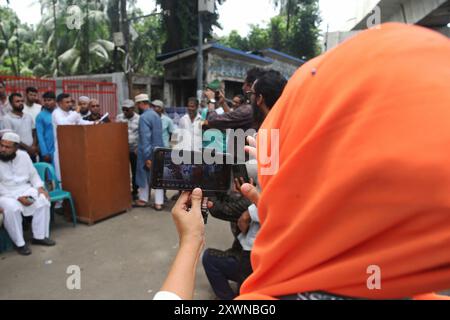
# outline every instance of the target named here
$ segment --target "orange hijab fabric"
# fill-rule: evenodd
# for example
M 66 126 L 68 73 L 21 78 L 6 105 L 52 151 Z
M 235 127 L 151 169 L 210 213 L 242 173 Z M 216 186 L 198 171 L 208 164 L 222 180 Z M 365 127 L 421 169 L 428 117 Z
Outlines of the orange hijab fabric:
M 258 206 L 262 226 L 252 252 L 253 273 L 242 286 L 240 299 L 266 299 L 304 292 L 323 291 L 345 296 L 376 299 L 405 298 L 450 288 L 450 42 L 448 38 L 424 28 L 399 24 L 385 24 L 378 28 L 366 31 L 300 68 L 289 82 L 282 96 L 264 123 L 262 129 L 280 129 L 280 166 L 276 175 L 259 177 L 263 191 Z M 369 266 L 377 266 L 381 272 L 381 290 L 369 290 Z

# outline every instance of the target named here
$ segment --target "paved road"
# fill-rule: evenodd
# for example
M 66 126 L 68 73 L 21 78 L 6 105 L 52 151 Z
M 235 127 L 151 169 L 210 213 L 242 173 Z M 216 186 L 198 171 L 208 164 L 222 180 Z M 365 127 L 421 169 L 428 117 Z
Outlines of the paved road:
M 176 231 L 169 212 L 158 212 L 148 209 L 136 209 L 90 227 L 80 224 L 75 228 L 58 216 L 51 235 L 57 242 L 57 246 L 52 248 L 32 247 L 33 255 L 28 257 L 22 257 L 13 252 L 0 255 L 0 299 L 135 299 L 139 300 L 152 299 L 154 294 L 159 290 L 176 253 L 178 240 Z M 210 218 L 207 227 L 207 246 L 226 250 L 231 244 L 232 240 L 230 229 L 227 223 Z M 195 299 L 213 299 L 214 297 L 201 265 L 197 272 L 197 278 Z M 68 290 L 66 286 L 67 267 L 75 264 L 81 268 L 81 290 Z
M 81 224 L 74 228 L 60 217 L 56 221 L 52 235 L 57 242 L 57 247 L 45 248 L 32 246 L 33 254 L 28 257 L 18 256 L 14 251 L 0 255 L 0 299 L 151 299 L 160 288 L 177 250 L 178 237 L 169 212 L 156 212 L 150 209 L 134 209 L 134 210 L 89 227 Z M 231 245 L 232 237 L 228 224 L 210 218 L 207 228 L 207 246 L 225 249 Z M 201 265 L 197 273 L 196 299 L 213 299 L 214 297 Z M 67 268 L 71 265 L 78 265 L 81 269 L 81 290 L 70 291 L 66 288 Z

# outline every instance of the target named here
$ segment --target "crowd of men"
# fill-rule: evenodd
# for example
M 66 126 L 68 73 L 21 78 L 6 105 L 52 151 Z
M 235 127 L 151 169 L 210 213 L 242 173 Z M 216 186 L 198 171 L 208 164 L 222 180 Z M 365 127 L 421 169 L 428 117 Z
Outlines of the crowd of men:
M 227 130 L 257 130 L 284 89 L 287 80 L 277 71 L 254 68 L 248 71 L 241 93 L 236 95 L 230 100 L 226 99 L 223 83 L 214 80 L 206 86 L 201 101 L 194 97 L 187 99 L 187 113 L 175 124 L 165 111 L 164 103 L 159 100 L 151 101 L 148 95 L 140 94 L 133 100 L 126 100 L 121 103 L 121 112 L 114 121 L 127 124 L 128 130 L 130 171 L 132 179 L 131 191 L 135 207 L 151 207 L 160 212 L 168 200 L 164 190 L 154 190 L 154 204 L 150 205 L 151 193 L 151 173 L 153 154 L 156 147 L 175 148 L 199 152 L 207 147 L 221 153 L 232 153 Z M 99 101 L 82 95 L 75 104 L 70 95 L 63 93 L 57 96 L 52 92 L 46 92 L 39 98 L 37 88 L 27 87 L 25 97 L 18 93 L 5 94 L 5 83 L 0 82 L 0 128 L 2 135 L 0 150 L 0 208 L 4 215 L 5 227 L 20 254 L 28 256 L 32 252 L 23 239 L 22 216 L 32 216 L 33 244 L 53 246 L 55 242 L 49 238 L 50 207 L 49 196 L 33 165 L 36 162 L 45 162 L 54 165 L 57 177 L 61 181 L 57 128 L 61 125 L 94 125 L 110 122 L 109 118 L 102 115 Z M 251 272 L 250 252 L 260 225 L 256 206 L 240 195 L 239 188 L 242 181 L 236 181 L 234 188 L 228 194 L 217 194 L 211 213 L 214 217 L 231 223 L 235 240 L 231 249 L 224 252 L 213 249 L 206 250 L 203 259 L 204 269 L 215 293 L 221 299 L 232 299 L 238 294 L 229 286 L 229 280 L 235 281 L 240 285 Z M 256 165 L 247 163 L 246 167 L 253 182 L 257 183 Z

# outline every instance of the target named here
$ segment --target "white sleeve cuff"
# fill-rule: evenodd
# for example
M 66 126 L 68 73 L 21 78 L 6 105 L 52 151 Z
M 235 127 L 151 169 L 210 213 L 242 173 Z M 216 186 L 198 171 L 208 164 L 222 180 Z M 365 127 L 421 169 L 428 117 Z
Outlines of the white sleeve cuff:
M 168 301 L 175 301 L 184 300 L 177 295 L 175 293 L 163 291 L 159 291 L 154 297 L 153 300 Z
M 254 222 L 260 222 L 258 214 L 258 210 L 256 205 L 252 204 L 252 205 L 248 207 L 248 211 L 251 217 L 251 220 Z

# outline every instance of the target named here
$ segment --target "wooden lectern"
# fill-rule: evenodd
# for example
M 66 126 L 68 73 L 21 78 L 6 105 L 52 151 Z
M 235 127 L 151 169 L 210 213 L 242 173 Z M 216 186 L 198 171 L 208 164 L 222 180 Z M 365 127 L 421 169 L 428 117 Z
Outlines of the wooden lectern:
M 92 126 L 58 126 L 58 141 L 62 183 L 63 189 L 71 192 L 74 200 L 78 218 L 82 222 L 91 225 L 99 221 L 126 211 L 131 208 L 132 199 L 131 195 L 128 138 L 127 124 L 112 123 Z

